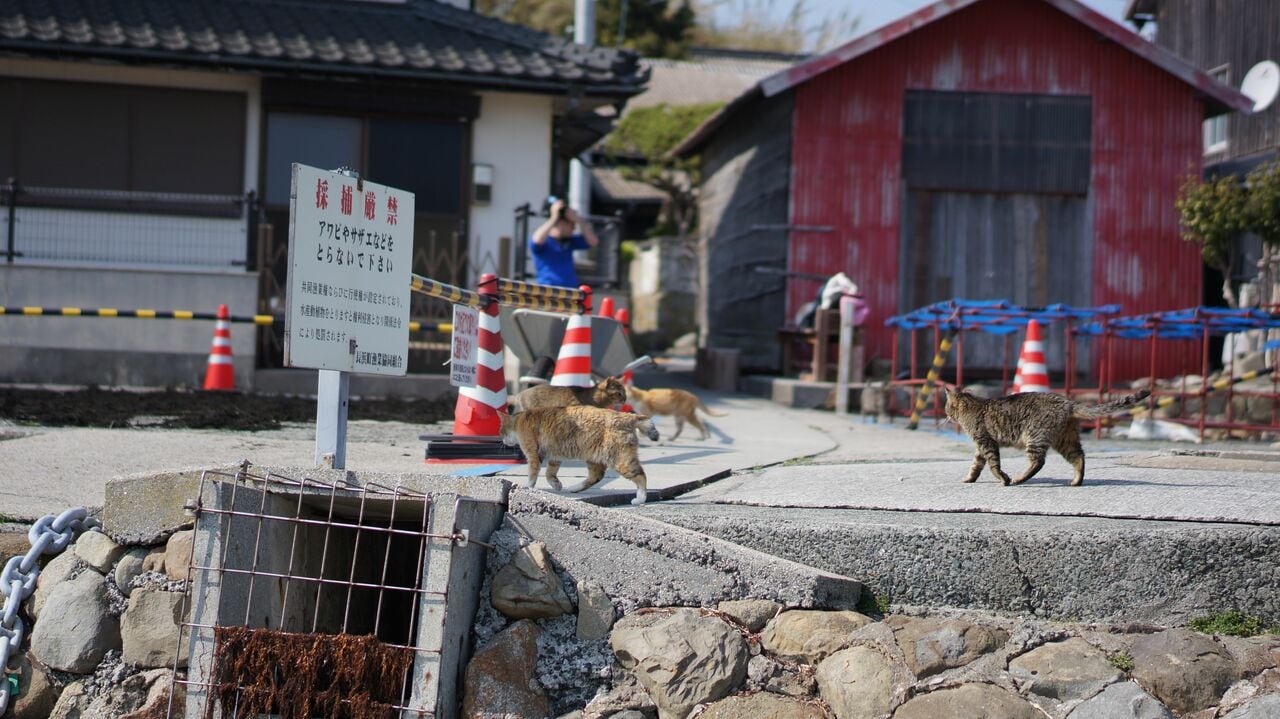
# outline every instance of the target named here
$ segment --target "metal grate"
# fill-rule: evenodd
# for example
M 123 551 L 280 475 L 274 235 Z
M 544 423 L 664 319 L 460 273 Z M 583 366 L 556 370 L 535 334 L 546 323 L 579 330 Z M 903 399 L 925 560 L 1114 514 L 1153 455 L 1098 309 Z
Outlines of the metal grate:
M 186 686 L 186 717 L 310 716 L 363 717 L 434 717 L 436 691 L 428 686 L 438 674 L 440 648 L 420 625 L 425 614 L 443 612 L 448 584 L 426 574 L 428 554 L 468 543 L 468 531 L 434 529 L 431 495 L 372 483 L 353 485 L 249 471 L 247 465 L 240 472 L 203 472 L 194 509 L 196 530 L 189 564 L 191 580 L 184 596 L 183 621 L 174 658 L 175 682 Z M 184 646 L 190 651 L 188 677 L 179 678 Z M 169 716 L 182 716 L 170 701 Z M 400 675 L 388 682 L 388 670 Z

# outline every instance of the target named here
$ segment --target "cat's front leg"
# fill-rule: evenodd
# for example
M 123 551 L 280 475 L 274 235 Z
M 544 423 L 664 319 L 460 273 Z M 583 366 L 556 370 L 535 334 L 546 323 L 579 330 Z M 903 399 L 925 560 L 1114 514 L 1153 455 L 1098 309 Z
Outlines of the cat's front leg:
M 1008 486 L 1011 482 L 1011 478 L 1001 469 L 999 447 L 994 441 L 986 440 L 979 445 L 979 450 L 985 458 L 989 470 L 1003 485 Z
M 986 465 L 986 459 L 980 450 L 975 455 L 973 463 L 963 483 L 972 483 L 976 481 L 981 474 Z
M 557 460 L 549 460 L 547 464 L 546 474 L 545 475 L 548 483 L 553 490 L 562 490 L 562 484 L 558 477 L 558 471 L 562 463 Z
M 529 472 L 526 486 L 530 488 L 535 487 L 540 468 L 540 459 L 537 452 L 531 452 L 526 449 L 525 453 L 528 460 L 528 470 Z

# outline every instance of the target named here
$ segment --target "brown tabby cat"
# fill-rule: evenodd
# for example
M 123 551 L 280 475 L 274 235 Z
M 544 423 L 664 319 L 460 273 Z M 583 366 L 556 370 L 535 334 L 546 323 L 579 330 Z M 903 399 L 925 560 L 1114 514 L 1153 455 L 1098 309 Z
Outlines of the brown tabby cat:
M 1052 447 L 1074 467 L 1075 474 L 1070 486 L 1080 486 L 1084 480 L 1085 458 L 1078 430 L 1078 419 L 1093 419 L 1117 413 L 1136 405 L 1151 393 L 1144 391 L 1105 404 L 1091 405 L 1054 394 L 1032 392 L 985 400 L 963 391 L 946 390 L 946 416 L 960 426 L 974 441 L 976 448 L 974 462 L 964 482 L 975 482 L 985 466 L 1005 485 L 1023 483 L 1035 475 L 1044 465 L 1047 452 Z M 1000 447 L 1024 448 L 1030 464 L 1021 477 L 1012 481 L 1000 468 Z
M 710 433 L 696 415 L 696 410 L 700 409 L 709 416 L 716 417 L 726 416 L 726 414 L 715 412 L 707 408 L 696 395 L 688 391 L 677 389 L 658 389 L 644 390 L 631 386 L 626 386 L 627 399 L 636 404 L 636 408 L 640 413 L 650 415 L 674 415 L 677 429 L 670 439 L 676 440 L 682 431 L 686 420 L 701 432 L 700 440 L 706 440 Z
M 577 406 L 581 405 L 608 408 L 625 402 L 627 397 L 624 385 L 616 378 L 609 377 L 588 388 L 552 386 L 548 384 L 531 387 L 522 391 L 513 398 L 512 403 L 521 411 L 554 407 Z
M 644 430 L 651 440 L 658 440 L 658 433 L 650 417 L 585 406 L 567 407 L 530 410 L 502 416 L 500 432 L 506 445 L 519 445 L 529 461 L 528 487 L 535 486 L 541 462 L 547 461 L 547 481 L 553 489 L 562 489 L 557 473 L 563 459 L 578 459 L 586 461 L 588 469 L 586 481 L 568 491 L 579 492 L 601 481 L 608 466 L 638 486 L 633 505 L 643 504 L 646 499 L 647 477 L 638 460 L 636 429 Z

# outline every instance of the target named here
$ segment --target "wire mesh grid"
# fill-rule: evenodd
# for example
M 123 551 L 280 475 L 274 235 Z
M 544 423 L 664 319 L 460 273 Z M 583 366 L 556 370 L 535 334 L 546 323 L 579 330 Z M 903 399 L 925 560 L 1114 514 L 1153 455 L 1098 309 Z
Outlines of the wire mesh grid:
M 434 717 L 434 707 L 424 707 L 411 677 L 420 658 L 441 652 L 418 645 L 418 622 L 428 599 L 443 605 L 447 592 L 427 590 L 424 558 L 435 541 L 449 548 L 469 541 L 465 531 L 432 532 L 431 495 L 370 482 L 359 486 L 250 471 L 247 467 L 235 472 L 206 471 L 201 475 L 199 499 L 194 506 L 196 534 L 188 564 L 190 580 L 182 604 L 182 623 L 174 655 L 174 682 L 185 687 L 186 708 L 169 701 L 168 716 L 239 718 L 266 715 L 288 717 Z M 181 675 L 188 647 L 191 655 L 188 676 Z
M 23 187 L 19 193 L 6 193 L 17 206 L 14 218 L 14 250 L 24 262 L 63 264 L 87 263 L 134 267 L 237 271 L 244 266 L 248 227 L 247 203 L 246 197 L 210 195 Z

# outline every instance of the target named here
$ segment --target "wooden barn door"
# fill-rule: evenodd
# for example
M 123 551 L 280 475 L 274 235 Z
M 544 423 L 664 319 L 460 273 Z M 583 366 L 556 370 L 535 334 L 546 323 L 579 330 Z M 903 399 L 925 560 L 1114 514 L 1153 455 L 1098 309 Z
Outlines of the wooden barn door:
M 901 276 L 902 308 L 913 308 L 952 298 L 977 300 L 1005 299 L 1022 306 L 1043 306 L 1054 302 L 1087 307 L 1091 302 L 1092 249 L 1088 203 L 1085 197 L 1038 194 L 1006 194 L 908 190 L 904 207 Z M 965 337 L 965 364 L 972 369 L 999 370 L 1004 360 L 1004 339 L 974 332 Z M 1052 370 L 1059 371 L 1064 368 L 1064 341 L 1057 330 L 1047 336 L 1047 359 Z M 1014 340 L 1014 359 L 1020 337 Z
M 1092 298 L 1092 222 L 1089 199 L 1091 144 L 1091 98 L 1074 96 L 959 92 L 907 91 L 904 101 L 903 180 L 900 231 L 899 309 L 903 312 L 945 299 L 1004 299 L 1023 306 L 1042 306 L 1053 303 L 1088 306 Z M 1004 361 L 1004 338 L 976 333 L 966 334 L 964 362 L 968 369 L 998 376 Z M 1050 371 L 1063 371 L 1065 351 L 1060 326 L 1046 336 Z M 1014 338 L 1010 363 L 1015 363 L 1021 334 Z

